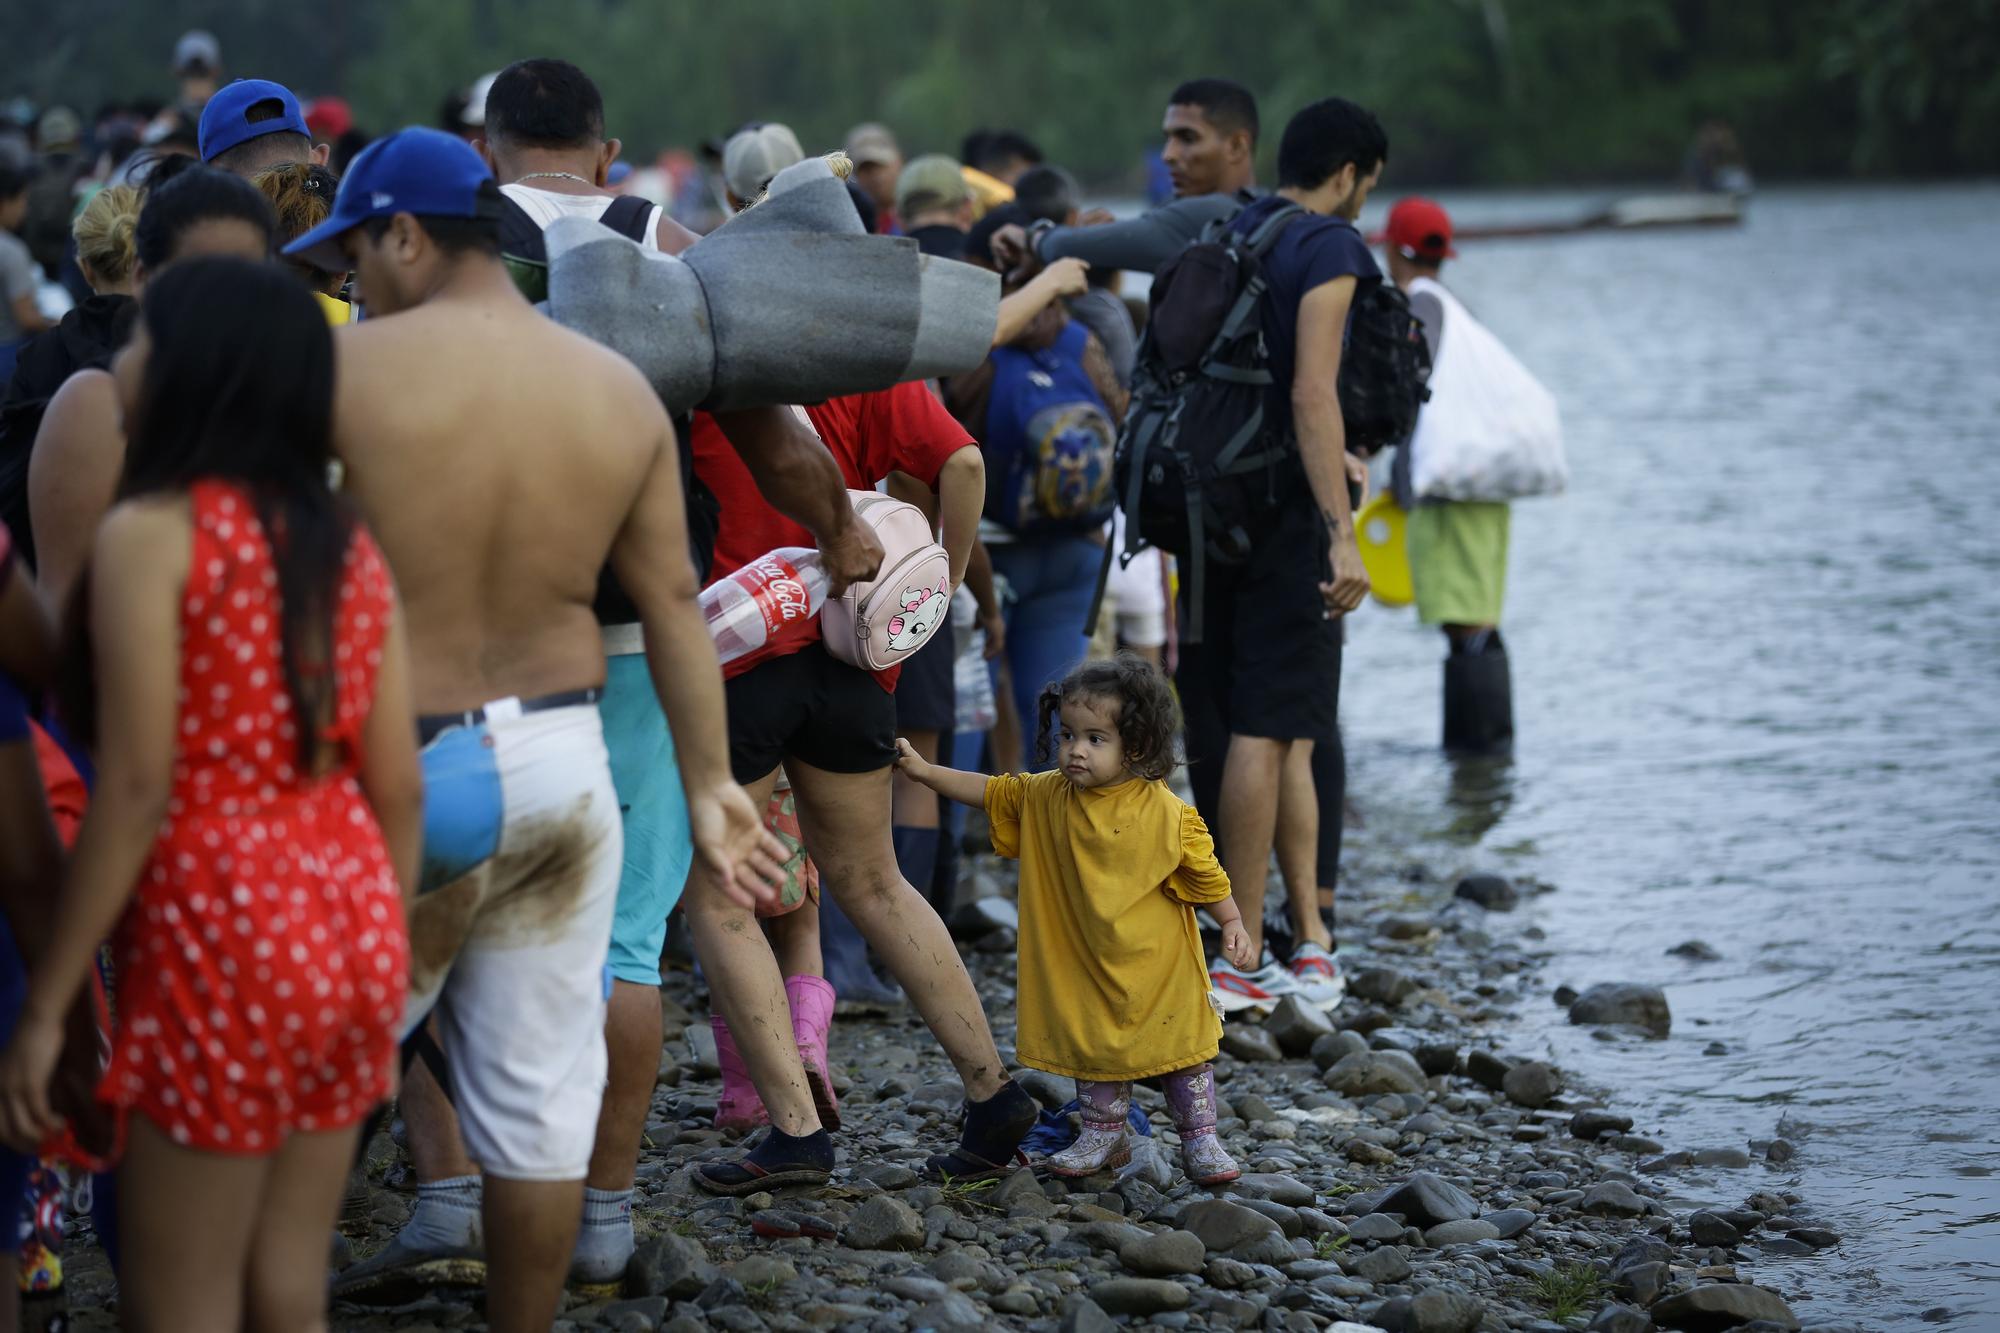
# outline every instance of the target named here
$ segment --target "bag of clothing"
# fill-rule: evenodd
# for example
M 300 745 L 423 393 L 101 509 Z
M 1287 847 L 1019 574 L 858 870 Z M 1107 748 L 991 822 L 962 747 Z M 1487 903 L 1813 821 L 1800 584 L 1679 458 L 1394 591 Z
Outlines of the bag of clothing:
M 1504 501 L 1563 492 L 1568 474 L 1558 405 L 1552 394 L 1444 287 L 1425 277 L 1412 282 L 1411 291 L 1430 293 L 1445 309 L 1437 360 L 1431 379 L 1432 392 L 1409 443 L 1411 491 L 1418 500 Z

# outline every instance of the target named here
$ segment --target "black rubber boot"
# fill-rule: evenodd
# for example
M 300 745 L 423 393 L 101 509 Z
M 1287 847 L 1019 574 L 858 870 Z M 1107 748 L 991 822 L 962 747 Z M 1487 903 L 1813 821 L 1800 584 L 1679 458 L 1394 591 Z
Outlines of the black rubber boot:
M 1449 752 L 1463 754 L 1502 754 L 1511 750 L 1514 736 L 1510 665 L 1504 644 L 1496 629 L 1455 644 L 1443 667 L 1443 747 Z

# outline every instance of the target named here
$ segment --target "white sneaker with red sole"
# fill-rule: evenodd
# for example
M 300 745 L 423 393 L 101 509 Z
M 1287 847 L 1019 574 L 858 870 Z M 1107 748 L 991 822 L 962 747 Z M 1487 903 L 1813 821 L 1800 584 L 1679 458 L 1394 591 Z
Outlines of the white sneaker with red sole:
M 1334 954 L 1311 941 L 1300 945 L 1292 952 L 1290 970 L 1303 1000 L 1323 1010 L 1332 1010 L 1338 1006 L 1346 992 L 1346 983 Z
M 1300 993 L 1299 981 L 1267 952 L 1264 956 L 1263 965 L 1253 972 L 1240 971 L 1224 959 L 1219 959 L 1211 965 L 1210 972 L 1212 991 L 1225 1013 L 1253 1009 L 1271 1009 L 1286 996 Z

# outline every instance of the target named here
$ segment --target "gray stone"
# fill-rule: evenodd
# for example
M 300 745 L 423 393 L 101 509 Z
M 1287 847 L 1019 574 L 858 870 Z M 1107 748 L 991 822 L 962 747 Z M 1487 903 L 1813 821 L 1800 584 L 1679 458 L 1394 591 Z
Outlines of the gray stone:
M 1032 1096 L 1046 1109 L 1058 1110 L 1075 1098 L 1074 1080 L 1048 1073 L 1040 1070 L 1024 1069 L 1013 1074 L 1014 1081 Z
M 1611 1279 L 1611 1291 L 1622 1300 L 1641 1307 L 1650 1306 L 1662 1293 L 1670 1275 L 1669 1266 L 1663 1262 L 1653 1261 L 1636 1263 L 1615 1270 Z
M 1373 967 L 1360 970 L 1349 979 L 1348 991 L 1359 999 L 1394 1007 L 1420 988 L 1417 980 L 1406 973 L 1388 967 Z
M 713 1030 L 708 1023 L 686 1027 L 684 1037 L 690 1053 L 690 1064 L 696 1073 L 706 1077 L 718 1077 L 720 1073 Z
M 1742 1237 L 1737 1228 L 1715 1213 L 1703 1210 L 1693 1213 L 1688 1219 L 1687 1224 L 1690 1237 L 1696 1245 L 1730 1248 L 1740 1243 Z
M 879 1280 L 879 1288 L 902 1300 L 918 1302 L 942 1300 L 951 1290 L 945 1283 L 935 1278 L 910 1275 L 900 1275 Z
M 1692 939 L 1671 947 L 1665 951 L 1668 955 L 1680 957 L 1692 961 L 1704 962 L 1721 960 L 1722 954 L 1701 940 Z
M 1663 991 L 1658 987 L 1629 983 L 1605 983 L 1586 988 L 1569 1008 L 1569 1021 L 1578 1024 L 1609 1025 L 1630 1025 L 1644 1030 L 1651 1036 L 1663 1038 L 1669 1035 L 1671 1027 L 1670 1009 Z
M 748 1288 L 765 1284 L 776 1284 L 792 1280 L 798 1276 L 796 1268 L 790 1261 L 777 1254 L 755 1253 L 732 1265 L 728 1271 L 730 1277 Z
M 945 1329 L 985 1329 L 992 1322 L 985 1312 L 967 1296 L 956 1292 L 948 1292 L 944 1296 L 925 1305 L 911 1319 L 911 1324 L 918 1328 Z
M 1318 1039 L 1336 1031 L 1319 1007 L 1305 1003 L 1299 996 L 1293 995 L 1282 998 L 1264 1023 L 1264 1030 L 1271 1035 L 1284 1053 L 1294 1056 L 1306 1055 Z
M 1425 1243 L 1430 1248 L 1441 1249 L 1451 1245 L 1472 1243 L 1500 1238 L 1498 1228 L 1482 1219 L 1462 1219 L 1443 1223 L 1428 1229 L 1425 1233 Z
M 1119 1327 L 1104 1310 L 1088 1297 L 1078 1297 L 1066 1306 L 1058 1326 L 1060 1333 L 1116 1333 Z
M 1440 1284 L 1417 1294 L 1412 1301 L 1409 1326 L 1411 1333 L 1474 1333 L 1484 1316 L 1484 1303 L 1475 1295 L 1452 1284 Z
M 1638 1264 L 1649 1263 L 1669 1264 L 1673 1258 L 1673 1251 L 1663 1240 L 1653 1235 L 1639 1235 L 1631 1238 L 1617 1251 L 1610 1263 L 1609 1271 L 1614 1274 Z
M 1032 1289 L 1025 1286 L 1014 1286 L 991 1298 L 989 1302 L 993 1309 L 999 1312 L 1023 1317 L 1036 1315 L 1040 1308 Z
M 1586 1333 L 1650 1333 L 1654 1326 L 1651 1319 L 1644 1311 L 1616 1303 L 1603 1307 L 1587 1327 Z
M 1755 1243 L 1759 1251 L 1766 1256 L 1789 1257 L 1800 1257 L 1814 1253 L 1814 1247 L 1789 1235 L 1778 1235 L 1759 1238 Z
M 651 1238 L 637 1247 L 627 1269 L 627 1288 L 638 1296 L 664 1296 L 674 1299 L 692 1299 L 716 1280 L 718 1273 L 698 1240 L 669 1233 Z
M 1254 1125 L 1280 1120 L 1277 1112 L 1264 1098 L 1253 1093 L 1235 1099 L 1232 1105 L 1238 1116 L 1248 1124 Z
M 1519 901 L 1519 894 L 1511 882 L 1498 875 L 1480 874 L 1467 877 L 1459 881 L 1454 890 L 1454 897 L 1472 902 L 1489 911 L 1505 912 L 1514 910 Z
M 1480 1220 L 1493 1226 L 1499 1239 L 1508 1240 L 1520 1235 L 1538 1220 L 1538 1214 L 1524 1208 L 1508 1208 L 1485 1214 Z
M 1316 1039 L 1310 1051 L 1310 1056 L 1316 1068 L 1323 1072 L 1330 1068 L 1349 1055 L 1366 1052 L 1369 1048 L 1368 1039 L 1361 1034 L 1350 1031 L 1337 1031 L 1331 1034 Z
M 1377 1201 L 1371 1212 L 1401 1214 L 1409 1223 L 1422 1227 L 1431 1227 L 1444 1222 L 1476 1218 L 1480 1212 L 1476 1201 L 1463 1190 L 1433 1173 L 1418 1172 Z
M 1388 1148 L 1360 1137 L 1355 1137 L 1343 1144 L 1343 1153 L 1351 1161 L 1359 1165 L 1378 1166 L 1389 1166 L 1398 1160 L 1396 1154 Z
M 1201 1237 L 1183 1229 L 1156 1233 L 1149 1233 L 1119 1248 L 1120 1263 L 1127 1269 L 1142 1276 L 1161 1277 L 1201 1272 L 1206 1260 L 1206 1247 Z
M 1631 1218 L 1644 1215 L 1647 1210 L 1646 1203 L 1629 1186 L 1617 1181 L 1606 1181 L 1590 1187 L 1579 1204 L 1579 1211 L 1593 1215 Z
M 1283 1238 L 1276 1223 L 1257 1211 L 1225 1199 L 1196 1199 L 1180 1217 L 1180 1225 L 1195 1235 L 1214 1253 L 1229 1253 L 1263 1237 Z
M 1788 1163 L 1796 1156 L 1797 1150 L 1794 1144 L 1782 1138 L 1769 1141 L 1764 1150 L 1767 1160 L 1776 1165 L 1782 1165 Z
M 1204 1281 L 1210 1286 L 1220 1290 L 1235 1290 L 1249 1285 L 1257 1280 L 1258 1272 L 1250 1264 L 1225 1257 L 1210 1257 L 1203 1270 Z
M 1647 1175 L 1659 1174 L 1688 1167 L 1694 1163 L 1693 1154 L 1685 1151 L 1679 1151 L 1644 1160 L 1638 1164 L 1637 1169 L 1639 1173 Z
M 1475 1082 L 1491 1091 L 1501 1092 L 1505 1075 L 1512 1066 L 1513 1062 L 1491 1052 L 1475 1049 L 1467 1053 L 1465 1060 L 1465 1073 Z
M 1419 1093 L 1425 1089 L 1425 1075 L 1412 1056 L 1399 1051 L 1376 1051 L 1346 1056 L 1325 1072 L 1324 1081 L 1329 1089 L 1351 1097 L 1389 1093 Z
M 1348 1273 L 1378 1286 L 1404 1280 L 1410 1276 L 1412 1270 L 1405 1253 L 1400 1247 L 1389 1246 L 1359 1256 L 1348 1262 Z
M 1609 1147 L 1619 1151 L 1638 1155 L 1657 1154 L 1664 1152 L 1664 1145 L 1655 1140 L 1641 1136 L 1621 1133 L 1611 1135 L 1607 1141 Z
M 601 1325 L 615 1329 L 633 1329 L 650 1330 L 658 1328 L 666 1318 L 670 1303 L 667 1297 L 661 1294 L 606 1303 L 598 1313 L 597 1319 Z
M 1413 1297 L 1405 1295 L 1393 1297 L 1381 1303 L 1369 1316 L 1369 1326 L 1386 1330 L 1390 1333 L 1408 1333 L 1413 1320 Z M 1337 1333 L 1348 1333 L 1343 1327 Z
M 1531 1061 L 1513 1066 L 1503 1078 L 1502 1092 L 1515 1103 L 1533 1110 L 1545 1105 L 1561 1091 L 1563 1084 L 1562 1076 L 1554 1067 L 1539 1061 Z
M 880 1162 L 860 1167 L 855 1174 L 885 1190 L 895 1191 L 907 1189 L 919 1183 L 920 1177 L 913 1169 L 898 1163 Z
M 1377 1212 L 1358 1217 L 1349 1227 L 1348 1233 L 1354 1240 L 1382 1242 L 1399 1240 L 1405 1231 L 1404 1224 L 1387 1214 Z
M 1767 1289 L 1747 1284 L 1722 1283 L 1695 1287 L 1664 1298 L 1651 1309 L 1654 1322 L 1664 1328 L 1702 1331 L 1732 1328 L 1755 1321 L 1765 1321 L 1784 1330 L 1799 1330 L 1800 1322 L 1782 1298 Z
M 1048 1198 L 1042 1184 L 1033 1171 L 1024 1169 L 1010 1172 L 983 1200 L 996 1208 L 1009 1209 L 1025 1201 L 1047 1204 Z
M 1798 1240 L 1816 1249 L 1832 1248 L 1841 1242 L 1838 1234 L 1828 1229 L 1817 1227 L 1794 1227 L 1788 1234 L 1794 1239 Z
M 1596 1140 L 1608 1134 L 1623 1133 L 1630 1130 L 1633 1124 L 1632 1117 L 1594 1108 L 1579 1111 L 1570 1119 L 1569 1134 L 1578 1139 L 1588 1141 Z
M 1750 1154 L 1741 1148 L 1729 1147 L 1719 1147 L 1697 1150 L 1693 1156 L 1693 1165 L 1733 1169 L 1747 1168 L 1751 1162 Z
M 926 1228 L 918 1214 L 899 1199 L 884 1195 L 868 1198 L 854 1211 L 841 1233 L 841 1242 L 850 1248 L 860 1250 L 915 1249 L 925 1244 Z
M 1282 1060 L 1283 1054 L 1274 1038 L 1263 1028 L 1240 1023 L 1232 1023 L 1225 1026 L 1220 1045 L 1222 1051 L 1236 1059 L 1247 1062 L 1270 1062 Z
M 1420 1067 L 1427 1076 L 1449 1075 L 1456 1072 L 1459 1066 L 1459 1053 L 1456 1046 L 1446 1042 L 1423 1042 L 1417 1045 L 1413 1053 Z
M 1233 1195 L 1234 1200 L 1268 1218 L 1278 1225 L 1282 1234 L 1288 1239 L 1302 1235 L 1304 1229 L 1296 1208 L 1278 1204 L 1266 1199 Z
M 1288 1175 L 1268 1172 L 1251 1172 L 1243 1175 L 1229 1186 L 1231 1190 L 1249 1198 L 1259 1198 L 1290 1207 L 1311 1206 L 1317 1198 L 1311 1187 Z
M 1523 1188 L 1538 1190 L 1567 1188 L 1569 1178 L 1560 1171 L 1547 1170 L 1526 1172 L 1521 1178 Z
M 1090 1288 L 1090 1299 L 1108 1313 L 1144 1316 L 1185 1308 L 1189 1301 L 1188 1289 L 1177 1283 L 1166 1279 L 1121 1277 L 1097 1283 Z

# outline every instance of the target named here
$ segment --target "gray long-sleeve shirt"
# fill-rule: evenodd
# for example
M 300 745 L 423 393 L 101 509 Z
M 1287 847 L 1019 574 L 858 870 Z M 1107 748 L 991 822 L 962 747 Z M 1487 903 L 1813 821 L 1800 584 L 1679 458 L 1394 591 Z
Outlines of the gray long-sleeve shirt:
M 1096 268 L 1125 269 L 1155 273 L 1197 237 L 1209 222 L 1230 217 L 1255 197 L 1249 190 L 1233 194 L 1216 194 L 1179 198 L 1134 218 L 1093 226 L 1057 226 L 1039 235 L 1035 246 L 1037 257 L 1045 262 L 1064 257 L 1076 257 Z

